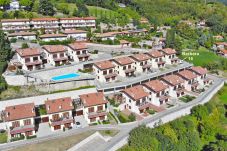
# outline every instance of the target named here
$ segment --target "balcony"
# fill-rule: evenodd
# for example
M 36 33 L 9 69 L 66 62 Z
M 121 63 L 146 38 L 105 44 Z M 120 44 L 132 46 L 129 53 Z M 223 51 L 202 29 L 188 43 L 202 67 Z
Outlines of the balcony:
M 71 117 L 62 117 L 56 120 L 52 120 L 54 119 L 50 120 L 51 122 L 51 126 L 60 125 L 62 125 L 68 123 L 73 123 L 73 118 Z
M 59 61 L 68 60 L 68 58 L 66 57 L 59 57 L 57 58 L 53 58 L 54 61 Z
M 135 71 L 135 69 L 129 69 L 125 70 L 126 75 L 128 73 L 136 72 Z
M 199 85 L 198 81 L 195 81 L 191 83 L 192 88 L 193 87 L 197 87 Z
M 117 73 L 110 73 L 106 75 L 105 76 L 106 79 L 112 78 L 117 76 Z
M 146 64 L 141 67 L 144 69 L 146 69 L 151 67 L 151 65 L 150 64 Z
M 35 130 L 35 126 L 33 125 L 23 125 L 25 126 L 15 127 L 10 127 L 10 134 L 15 134 L 24 133 L 28 131 L 32 131 Z
M 106 116 L 107 114 L 107 112 L 102 110 L 102 111 L 93 112 L 91 113 L 86 113 L 88 114 L 88 118 L 94 118 L 102 116 Z
M 139 110 L 143 110 L 150 107 L 151 105 L 151 103 L 144 101 L 146 102 L 143 102 L 137 105 L 139 109 Z
M 36 60 L 37 61 L 30 62 L 26 62 L 25 65 L 28 66 L 38 65 L 42 64 L 42 61 Z

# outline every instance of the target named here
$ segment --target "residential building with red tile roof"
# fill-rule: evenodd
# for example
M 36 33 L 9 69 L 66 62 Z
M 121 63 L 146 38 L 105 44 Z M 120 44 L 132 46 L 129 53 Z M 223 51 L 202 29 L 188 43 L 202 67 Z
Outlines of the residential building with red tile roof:
M 157 80 L 154 80 L 147 82 L 143 84 L 145 90 L 150 94 L 149 97 L 149 101 L 153 104 L 157 106 L 159 106 L 169 101 L 169 94 L 168 96 L 169 90 L 169 86 L 165 83 L 163 81 Z
M 176 50 L 171 48 L 166 48 L 161 50 L 162 52 L 165 56 L 165 60 L 163 60 L 167 63 L 165 64 L 171 64 L 169 65 L 175 64 L 179 62 L 179 60 L 176 55 Z
M 45 103 L 45 107 L 48 117 L 50 126 L 52 131 L 61 129 L 62 130 L 65 128 L 69 128 L 73 126 L 74 121 L 72 115 L 72 111 L 74 108 L 72 99 L 69 97 L 64 97 L 66 98 L 61 98 L 50 100 L 46 100 Z
M 67 49 L 67 47 L 62 45 L 44 45 L 42 48 L 45 54 L 47 61 L 47 63 L 52 64 L 50 65 L 57 66 L 63 64 L 65 64 L 68 60 L 68 56 L 66 55 Z
M 35 18 L 31 19 L 32 29 L 37 30 L 43 29 L 47 32 L 52 32 L 56 30 L 58 30 L 59 26 L 59 22 L 57 18 L 53 18 L 49 17 L 51 18 Z
M 210 84 L 211 82 L 212 84 L 212 80 L 211 79 L 207 77 L 207 73 L 208 73 L 207 69 L 199 66 L 194 66 L 189 69 L 197 75 L 197 80 L 199 84 L 200 88 L 204 88 L 205 86 Z
M 124 105 L 123 103 L 124 108 L 122 109 L 127 109 L 131 111 L 132 112 L 139 114 L 143 113 L 144 111 L 148 110 L 151 104 L 148 100 L 149 100 L 149 93 L 145 91 L 142 85 L 138 85 L 133 87 L 125 89 L 122 92 L 121 90 L 122 94 Z
M 84 108 L 81 108 L 83 115 L 85 119 L 88 123 L 94 123 L 100 121 L 107 120 L 107 116 L 109 109 L 108 111 L 107 104 L 108 102 L 105 97 L 103 93 L 102 92 L 98 92 L 96 93 L 92 93 L 81 95 L 79 96 L 81 103 L 83 107 Z M 78 109 L 78 111 L 77 114 L 79 111 Z
M 113 62 L 115 65 L 116 66 L 115 69 L 118 75 L 122 77 L 129 77 L 134 76 L 135 70 L 135 61 L 131 58 L 127 56 L 123 57 L 115 58 L 114 57 Z
M 189 70 L 184 70 L 177 73 L 177 75 L 178 75 L 184 79 L 185 80 L 185 84 L 184 85 L 186 90 L 190 91 L 194 91 L 197 90 L 197 89 L 199 85 L 198 81 L 197 80 L 198 75 L 197 75 L 191 71 Z
M 68 47 L 68 52 L 70 59 L 74 61 L 75 62 L 79 62 L 86 61 L 88 60 L 90 55 L 88 53 L 88 49 L 86 44 L 81 42 L 74 42 L 76 43 L 69 44 Z
M 7 35 L 9 40 L 11 40 L 13 38 L 25 40 L 36 40 L 36 34 L 37 33 L 33 32 L 21 31 L 23 32 L 18 32 L 10 33 Z
M 69 29 L 71 30 L 66 30 L 62 32 L 63 34 L 67 35 L 68 38 L 71 38 L 76 40 L 77 41 L 86 41 L 87 39 L 87 31 L 81 30 Z
M 40 40 L 45 41 L 43 42 L 57 41 L 64 41 L 68 39 L 67 35 L 63 34 L 46 34 L 39 36 Z
M 94 17 L 87 17 L 81 18 L 77 17 L 73 17 L 71 18 L 60 18 L 59 22 L 61 25 L 63 29 L 69 29 L 81 27 L 89 27 L 93 28 L 96 27 L 96 18 Z
M 16 32 L 23 31 L 28 31 L 30 28 L 30 20 L 28 19 L 3 19 L 1 20 L 2 30 L 6 32 L 12 31 Z
M 34 119 L 36 115 L 34 103 L 29 103 L 27 104 L 23 104 L 11 106 L 7 106 L 4 111 L 4 120 L 6 123 L 7 128 L 9 131 L 10 137 L 19 137 L 22 135 L 26 136 L 30 136 L 35 135 L 35 128 Z
M 152 65 L 151 65 L 150 61 L 149 61 L 151 57 L 148 55 L 142 53 L 138 53 L 140 54 L 137 54 L 130 56 L 135 62 L 135 68 L 136 72 L 143 73 L 141 72 L 146 72 L 150 71 Z
M 217 52 L 219 55 L 225 57 L 223 58 L 227 58 L 227 49 L 224 49 L 220 50 Z
M 165 56 L 161 51 L 157 50 L 152 50 L 147 53 L 147 56 L 148 54 L 151 58 L 150 59 L 150 63 L 152 64 L 152 68 L 157 68 L 155 69 L 165 67 Z
M 173 75 L 168 75 L 161 78 L 162 81 L 169 85 L 169 95 L 172 97 L 177 98 L 185 94 L 185 90 L 184 81 L 180 76 L 175 75 L 171 74 Z
M 22 65 L 18 68 L 20 68 L 24 70 L 34 70 L 42 68 L 43 64 L 42 60 L 41 59 L 41 50 L 37 48 L 27 48 L 23 49 L 17 49 L 16 52 L 17 58 L 19 62 Z
M 116 80 L 117 74 L 115 70 L 115 66 L 116 67 L 112 62 L 113 61 L 107 60 L 104 61 L 96 62 L 93 64 L 93 70 L 96 76 L 96 79 L 101 82 L 111 82 Z

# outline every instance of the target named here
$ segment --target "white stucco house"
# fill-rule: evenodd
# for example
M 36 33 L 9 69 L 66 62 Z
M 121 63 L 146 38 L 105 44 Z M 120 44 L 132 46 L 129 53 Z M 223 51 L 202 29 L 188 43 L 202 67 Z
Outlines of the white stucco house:
M 151 58 L 150 57 L 150 62 L 152 66 L 152 68 L 157 68 L 155 69 L 165 67 L 165 60 L 164 62 L 165 58 L 165 57 L 163 53 L 162 53 L 158 50 L 152 50 L 147 53 Z
M 122 77 L 129 77 L 134 75 L 135 71 L 135 61 L 131 58 L 127 56 L 126 57 L 122 57 L 116 58 L 113 59 L 113 62 L 115 65 L 116 66 L 115 69 L 118 75 Z
M 63 34 L 67 35 L 68 38 L 71 38 L 76 40 L 77 41 L 86 41 L 87 39 L 87 31 L 82 30 L 78 30 L 73 29 L 69 30 L 66 30 L 62 32 Z
M 166 49 L 161 49 L 161 50 L 163 53 L 165 57 L 165 60 L 163 61 L 167 62 L 165 63 L 170 65 L 175 64 L 179 62 L 179 59 L 177 58 L 175 49 L 169 48 L 164 48 Z
M 184 70 L 177 73 L 177 75 L 178 75 L 182 78 L 184 79 L 185 83 L 184 85 L 186 90 L 189 91 L 194 91 L 198 89 L 196 88 L 200 85 L 199 84 L 197 80 L 197 75 L 191 71 L 189 70 Z
M 71 59 L 75 62 L 79 62 L 88 61 L 90 55 L 88 53 L 88 49 L 85 43 L 77 42 L 73 43 L 68 45 L 68 54 L 70 58 Z
M 49 121 L 50 126 L 52 131 L 58 130 L 62 130 L 65 128 L 69 128 L 73 126 L 74 122 L 74 120 L 72 116 L 72 111 L 74 108 L 72 100 L 70 97 L 66 97 L 64 98 L 60 98 L 52 100 L 46 100 L 45 102 L 45 106 Z
M 21 137 L 21 135 L 27 136 L 31 136 L 35 135 L 35 131 L 36 132 L 34 119 L 36 115 L 35 111 L 35 107 L 34 103 L 30 103 L 26 104 L 23 104 L 11 106 L 7 106 L 4 111 L 4 119 L 6 126 L 6 128 L 9 132 L 9 137 L 13 138 L 16 137 Z
M 19 62 L 20 63 L 23 70 L 30 70 L 30 71 L 39 69 L 43 67 L 43 64 L 41 58 L 41 50 L 37 48 L 26 48 L 24 49 L 17 49 L 16 52 L 17 58 Z
M 95 123 L 99 121 L 103 121 L 108 119 L 107 116 L 109 109 L 107 108 L 107 104 L 108 102 L 105 97 L 103 93 L 102 92 L 99 92 L 95 93 L 90 93 L 82 95 L 79 96 L 80 99 L 83 112 L 83 115 L 85 119 L 89 124 L 91 123 Z
M 150 62 L 149 61 L 151 57 L 145 54 L 141 53 L 139 54 L 137 54 L 130 56 L 135 62 L 135 68 L 136 72 L 140 73 L 145 72 L 147 72 L 151 70 L 151 66 L 152 66 Z
M 48 42 L 53 41 L 64 41 L 68 39 L 67 35 L 63 34 L 46 34 L 39 36 L 39 39 L 42 41 Z
M 7 36 L 10 41 L 12 38 L 24 40 L 31 40 L 29 41 L 34 40 L 36 40 L 36 33 L 34 32 L 17 32 L 13 33 L 9 33 Z
M 48 63 L 54 66 L 56 66 L 67 63 L 68 59 L 68 56 L 66 55 L 67 49 L 67 47 L 62 45 L 46 45 L 42 47 L 43 50 L 45 54 L 45 59 L 46 57 L 47 63 Z
M 115 66 L 116 67 L 111 61 L 107 60 L 106 61 L 96 62 L 93 64 L 93 70 L 95 74 L 96 80 L 98 80 L 100 82 L 111 82 L 116 80 L 117 78 L 117 74 L 115 70 Z

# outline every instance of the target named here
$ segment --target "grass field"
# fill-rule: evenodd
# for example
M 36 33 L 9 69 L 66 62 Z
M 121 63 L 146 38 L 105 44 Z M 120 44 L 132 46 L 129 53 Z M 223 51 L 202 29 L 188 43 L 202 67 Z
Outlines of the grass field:
M 41 143 L 29 145 L 17 148 L 11 151 L 14 151 L 47 151 L 62 151 L 66 150 L 70 148 L 76 144 L 83 140 L 94 133 L 94 131 L 88 131 L 80 134 L 67 137 L 63 138 L 56 139 L 48 141 L 43 142 Z
M 87 6 L 87 7 L 89 10 L 89 14 L 90 16 L 94 16 L 98 18 L 102 18 L 100 17 L 104 16 L 109 19 L 114 18 L 116 16 L 117 16 L 118 13 L 114 11 L 107 9 L 99 7 L 93 6 Z
M 200 47 L 198 50 L 194 51 L 186 51 L 188 52 L 192 52 L 199 53 L 199 55 L 197 56 L 180 56 L 181 59 L 187 58 L 184 60 L 192 63 L 196 66 L 202 66 L 210 62 L 215 62 L 220 60 L 221 59 L 223 58 L 221 57 L 216 55 L 215 53 L 211 52 L 205 48 L 204 47 Z
M 0 145 L 2 143 L 6 143 L 7 141 L 7 133 L 6 132 L 4 133 L 0 133 Z

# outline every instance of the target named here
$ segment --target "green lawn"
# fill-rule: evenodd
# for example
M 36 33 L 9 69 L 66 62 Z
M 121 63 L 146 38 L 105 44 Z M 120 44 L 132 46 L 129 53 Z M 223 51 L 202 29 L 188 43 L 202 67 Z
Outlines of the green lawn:
M 201 47 L 197 50 L 193 51 L 186 51 L 186 53 L 191 52 L 199 53 L 199 55 L 195 56 L 181 55 L 180 58 L 182 59 L 186 59 L 184 60 L 192 63 L 196 66 L 202 66 L 210 62 L 215 62 L 220 60 L 218 59 L 222 59 L 222 57 L 218 56 L 214 53 L 210 51 L 203 47 Z
M 118 13 L 114 11 L 107 9 L 99 7 L 93 6 L 87 6 L 87 7 L 89 10 L 89 14 L 90 16 L 94 16 L 98 18 L 102 18 L 100 17 L 104 16 L 109 19 L 114 18 Z
M 8 142 L 7 141 L 7 133 L 6 132 L 4 133 L 0 133 L 0 144 Z
M 218 97 L 222 102 L 227 103 L 227 85 L 225 85 L 222 90 L 218 95 Z

